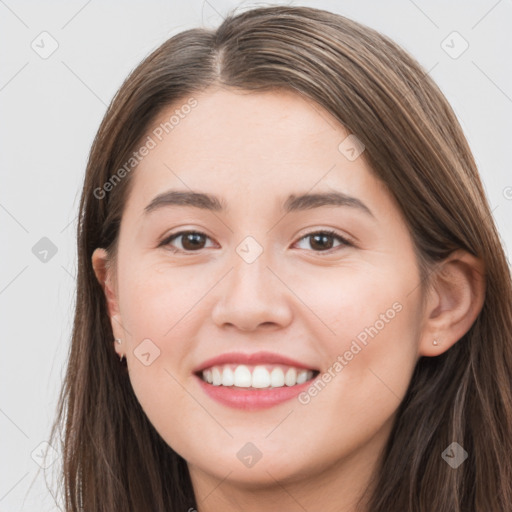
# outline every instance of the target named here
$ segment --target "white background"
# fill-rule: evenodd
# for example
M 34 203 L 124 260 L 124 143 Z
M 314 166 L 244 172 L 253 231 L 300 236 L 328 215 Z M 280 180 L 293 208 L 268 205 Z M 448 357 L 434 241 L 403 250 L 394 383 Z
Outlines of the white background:
M 242 2 L 222 0 L 192 1 L 101 2 L 97 0 L 54 2 L 0 0 L 0 135 L 2 144 L 0 154 L 0 223 L 2 246 L 0 273 L 1 342 L 0 373 L 0 512 L 56 510 L 37 461 L 38 446 L 48 438 L 70 340 L 76 267 L 75 236 L 78 201 L 89 148 L 109 102 L 125 77 L 145 56 L 173 34 L 198 26 L 216 27 L 228 11 Z M 457 114 L 475 156 L 507 254 L 512 249 L 512 187 L 511 157 L 512 111 L 512 0 L 444 1 L 397 0 L 389 1 L 342 1 L 242 3 L 244 7 L 282 3 L 323 8 L 355 19 L 388 35 L 416 57 L 442 89 Z M 470 46 L 457 60 L 449 56 L 440 44 L 456 30 Z M 42 46 L 40 35 L 45 30 L 59 43 L 56 51 L 45 60 L 31 48 L 32 41 Z M 46 262 L 40 261 L 31 250 L 42 237 L 50 238 L 58 252 Z M 58 459 L 47 472 L 58 471 Z M 50 48 L 50 39 L 46 39 L 45 48 Z

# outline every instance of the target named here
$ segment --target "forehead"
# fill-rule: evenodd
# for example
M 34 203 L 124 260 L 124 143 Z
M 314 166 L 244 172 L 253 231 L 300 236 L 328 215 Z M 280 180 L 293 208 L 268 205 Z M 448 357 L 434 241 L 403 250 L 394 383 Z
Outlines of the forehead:
M 211 89 L 184 98 L 163 110 L 148 132 L 154 146 L 138 165 L 135 174 L 131 200 L 139 202 L 139 208 L 146 206 L 153 196 L 169 188 L 207 190 L 223 196 L 258 193 L 261 199 L 319 189 L 336 189 L 353 195 L 377 187 L 380 192 L 382 188 L 376 181 L 363 157 L 350 161 L 338 147 L 350 134 L 330 113 L 308 98 L 290 91 L 247 92 L 228 89 Z

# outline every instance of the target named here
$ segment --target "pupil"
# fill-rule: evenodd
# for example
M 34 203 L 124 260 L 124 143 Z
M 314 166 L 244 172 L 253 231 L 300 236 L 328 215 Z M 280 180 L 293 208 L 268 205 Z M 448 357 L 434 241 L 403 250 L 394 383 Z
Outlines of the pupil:
M 323 249 L 327 248 L 328 249 L 332 247 L 332 239 L 330 243 L 325 244 L 325 240 L 331 238 L 330 235 L 324 234 L 318 234 L 313 236 L 314 243 L 312 244 L 313 248 L 317 244 L 318 240 L 323 240 L 323 242 L 320 242 L 319 249 Z
M 191 249 L 196 248 L 201 245 L 201 240 L 197 240 L 203 236 L 201 234 L 197 233 L 188 233 L 185 237 L 183 244 L 183 246 L 187 249 L 186 245 L 190 242 L 191 242 Z

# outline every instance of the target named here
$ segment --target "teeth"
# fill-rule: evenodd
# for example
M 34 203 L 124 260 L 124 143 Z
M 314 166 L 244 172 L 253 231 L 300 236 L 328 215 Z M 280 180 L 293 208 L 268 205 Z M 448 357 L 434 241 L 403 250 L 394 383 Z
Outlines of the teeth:
M 261 366 L 256 366 L 253 371 L 252 376 L 252 387 L 257 388 L 266 388 L 270 386 L 271 380 L 270 374 L 265 367 Z
M 251 373 L 248 367 L 244 365 L 240 365 L 236 367 L 234 374 L 234 385 L 238 387 L 251 387 L 252 382 L 252 378 Z
M 297 373 L 295 369 L 293 368 L 289 368 L 286 373 L 285 378 L 285 384 L 288 386 L 293 386 L 297 381 Z
M 307 381 L 307 370 L 302 370 L 298 372 L 297 377 L 297 384 L 301 384 Z
M 213 367 L 212 370 L 213 385 L 216 386 L 220 385 L 222 381 L 222 376 L 218 367 Z
M 222 383 L 221 381 L 222 386 L 233 386 L 234 384 L 234 374 L 230 367 L 225 367 L 222 374 Z
M 283 370 L 279 368 L 274 368 L 271 373 L 270 378 L 272 387 L 283 387 L 285 382 Z
M 254 366 L 240 365 L 225 365 L 223 366 L 217 366 L 207 369 L 202 372 L 202 377 L 204 381 L 216 386 L 232 386 L 244 388 L 267 388 L 271 387 L 276 388 L 301 384 L 313 378 L 313 371 L 288 367 L 284 367 L 271 365 L 267 366 L 261 365 Z

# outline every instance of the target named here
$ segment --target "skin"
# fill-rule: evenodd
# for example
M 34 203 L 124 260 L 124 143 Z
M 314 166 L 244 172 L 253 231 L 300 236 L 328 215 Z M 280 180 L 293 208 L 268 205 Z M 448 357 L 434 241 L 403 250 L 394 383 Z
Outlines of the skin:
M 114 336 L 123 340 L 114 350 L 126 356 L 132 387 L 147 416 L 165 441 L 187 460 L 200 512 L 222 511 L 288 510 L 355 511 L 355 504 L 375 470 L 419 356 L 437 356 L 454 344 L 470 327 L 482 306 L 484 290 L 481 262 L 460 250 L 447 259 L 440 272 L 431 275 L 433 286 L 427 291 L 420 285 L 419 270 L 408 228 L 394 199 L 361 156 L 351 162 L 337 148 L 349 133 L 322 107 L 292 92 L 249 93 L 218 88 L 194 95 L 199 104 L 139 163 L 121 222 L 117 260 L 107 268 L 108 254 L 99 247 L 93 255 L 93 266 L 107 297 Z M 352 340 L 398 302 L 402 308 L 307 405 L 295 399 L 267 409 L 252 411 L 237 410 L 217 403 L 204 394 L 192 372 L 202 361 L 227 352 L 240 351 L 250 353 L 266 350 L 292 357 L 324 372 L 351 347 Z M 171 189 L 212 193 L 222 198 L 228 207 L 224 213 L 183 206 L 166 206 L 145 214 L 144 209 L 156 195 Z M 289 194 L 324 192 L 338 190 L 362 201 L 374 216 L 350 206 L 327 206 L 286 214 L 280 208 Z M 188 250 L 188 254 L 172 253 L 171 248 L 190 248 L 183 236 L 166 247 L 157 245 L 170 234 L 189 229 L 206 233 L 202 248 Z M 249 234 L 263 247 L 263 253 L 251 264 L 246 263 L 235 250 Z M 308 235 L 330 228 L 354 243 L 348 246 L 331 237 L 332 249 L 321 249 Z M 161 354 L 147 367 L 133 353 L 143 339 L 150 339 Z M 235 455 L 249 441 L 261 451 L 263 457 L 249 469 Z M 166 108 L 155 125 L 168 119 L 178 106 Z

